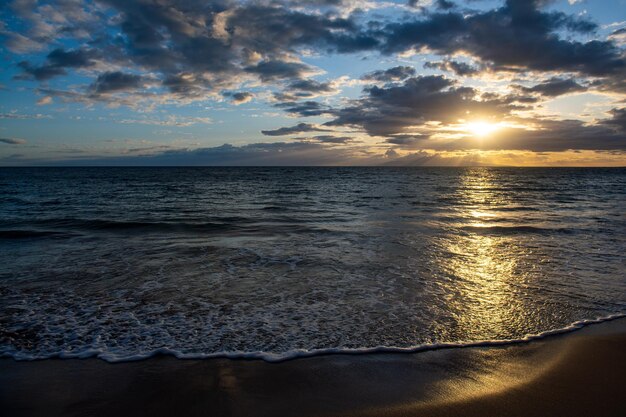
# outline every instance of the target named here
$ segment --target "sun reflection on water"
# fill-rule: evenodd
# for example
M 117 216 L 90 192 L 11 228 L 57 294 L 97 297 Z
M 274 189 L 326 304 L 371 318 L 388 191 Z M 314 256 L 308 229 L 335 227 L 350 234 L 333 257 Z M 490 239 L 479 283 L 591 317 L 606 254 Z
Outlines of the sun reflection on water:
M 458 232 L 450 235 L 446 241 L 446 251 L 451 254 L 444 262 L 446 271 L 455 281 L 456 295 L 450 302 L 449 306 L 454 313 L 459 331 L 467 338 L 481 338 L 488 334 L 498 338 L 509 333 L 512 324 L 523 318 L 518 315 L 523 311 L 520 297 L 517 297 L 518 281 L 522 278 L 516 268 L 522 251 L 519 243 L 514 236 L 493 235 L 482 231 L 494 226 L 501 220 L 499 214 L 493 208 L 507 203 L 494 189 L 490 176 L 494 174 L 485 170 L 473 169 L 463 178 L 459 188 L 459 197 L 462 201 L 463 212 L 459 214 L 462 220 L 458 226 Z

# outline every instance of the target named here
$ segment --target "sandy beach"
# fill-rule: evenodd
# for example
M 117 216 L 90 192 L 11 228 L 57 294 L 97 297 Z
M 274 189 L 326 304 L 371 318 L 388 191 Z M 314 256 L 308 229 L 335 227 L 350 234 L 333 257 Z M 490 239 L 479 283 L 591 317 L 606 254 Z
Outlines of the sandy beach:
M 333 355 L 300 359 L 274 364 L 256 360 L 178 360 L 171 357 L 158 357 L 143 361 L 113 364 L 96 359 L 22 362 L 6 359 L 0 361 L 0 410 L 6 416 L 201 416 L 562 416 L 624 416 L 626 410 L 626 319 L 618 319 L 566 334 L 527 343 L 496 347 L 453 348 L 410 354 Z

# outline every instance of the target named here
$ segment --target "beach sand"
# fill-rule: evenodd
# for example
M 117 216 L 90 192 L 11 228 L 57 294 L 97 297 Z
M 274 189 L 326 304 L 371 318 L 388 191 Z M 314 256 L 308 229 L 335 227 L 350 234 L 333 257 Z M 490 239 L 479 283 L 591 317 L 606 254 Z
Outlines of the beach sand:
M 494 347 L 453 348 L 410 354 L 331 355 L 299 359 L 273 364 L 258 360 L 180 360 L 164 356 L 136 362 L 110 364 L 98 359 L 70 360 L 55 359 L 29 362 L 17 362 L 11 359 L 0 360 L 0 414 L 4 416 L 270 416 L 543 416 L 626 416 L 626 319 L 617 319 L 563 335 L 553 336 L 537 341 Z

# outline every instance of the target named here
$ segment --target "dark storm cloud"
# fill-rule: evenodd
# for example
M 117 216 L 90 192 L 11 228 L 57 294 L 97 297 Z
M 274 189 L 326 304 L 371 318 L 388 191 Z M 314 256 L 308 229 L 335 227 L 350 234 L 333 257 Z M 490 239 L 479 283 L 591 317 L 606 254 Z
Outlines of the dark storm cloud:
M 416 72 L 414 68 L 409 66 L 397 66 L 384 70 L 379 70 L 368 73 L 362 76 L 361 79 L 371 81 L 390 82 L 403 80 L 410 77 L 414 76 Z
M 94 83 L 92 84 L 91 89 L 96 93 L 107 93 L 120 92 L 138 89 L 143 86 L 143 79 L 141 76 L 134 74 L 128 74 L 117 71 L 115 72 L 107 72 L 99 75 Z
M 579 84 L 574 79 L 564 79 L 556 77 L 558 78 L 552 78 L 532 87 L 514 86 L 519 90 L 525 93 L 534 93 L 549 97 L 554 97 L 570 93 L 586 91 L 587 88 Z
M 330 130 L 322 128 L 306 123 L 300 123 L 296 125 L 291 127 L 283 127 L 278 129 L 272 130 L 262 130 L 261 133 L 267 136 L 280 136 L 289 135 L 297 133 L 309 132 L 320 131 L 322 132 Z
M 325 124 L 329 126 L 349 126 L 363 128 L 369 135 L 388 136 L 407 133 L 408 129 L 430 122 L 450 123 L 469 115 L 503 115 L 518 107 L 509 99 L 491 95 L 477 100 L 478 92 L 472 88 L 455 86 L 455 82 L 442 76 L 411 77 L 401 85 L 394 85 L 382 88 L 376 86 L 365 89 L 366 96 L 359 100 L 354 100 L 347 106 L 330 112 L 337 118 Z
M 467 76 L 477 74 L 481 70 L 467 63 L 451 60 L 445 60 L 447 61 L 433 62 L 426 62 L 424 65 L 425 68 L 434 69 L 438 69 L 443 71 L 452 72 L 457 75 L 462 76 Z

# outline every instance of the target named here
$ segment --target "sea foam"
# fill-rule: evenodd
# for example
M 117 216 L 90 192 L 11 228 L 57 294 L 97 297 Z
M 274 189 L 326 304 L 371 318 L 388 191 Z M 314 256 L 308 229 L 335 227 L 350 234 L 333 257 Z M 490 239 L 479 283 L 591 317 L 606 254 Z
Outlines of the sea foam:
M 152 350 L 148 352 L 139 352 L 132 354 L 120 354 L 89 348 L 76 352 L 67 352 L 61 351 L 36 354 L 32 354 L 21 352 L 13 352 L 5 349 L 0 352 L 0 357 L 11 358 L 20 361 L 29 361 L 56 358 L 65 359 L 78 359 L 97 358 L 112 363 L 116 363 L 145 360 L 155 356 L 166 355 L 185 360 L 200 360 L 217 358 L 259 360 L 275 363 L 302 358 L 329 355 L 355 355 L 385 353 L 403 353 L 408 354 L 441 349 L 502 346 L 526 343 L 576 331 L 588 326 L 602 323 L 626 317 L 626 313 L 619 313 L 593 319 L 580 320 L 562 328 L 549 330 L 536 334 L 530 334 L 518 339 L 488 340 L 424 344 L 406 347 L 384 346 L 353 348 L 298 349 L 285 352 L 266 352 L 260 351 L 244 352 L 240 351 L 224 352 L 203 352 L 185 353 L 165 347 Z

